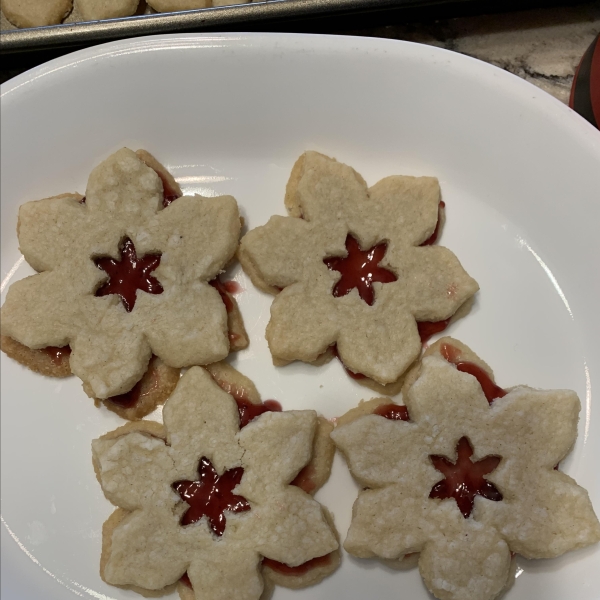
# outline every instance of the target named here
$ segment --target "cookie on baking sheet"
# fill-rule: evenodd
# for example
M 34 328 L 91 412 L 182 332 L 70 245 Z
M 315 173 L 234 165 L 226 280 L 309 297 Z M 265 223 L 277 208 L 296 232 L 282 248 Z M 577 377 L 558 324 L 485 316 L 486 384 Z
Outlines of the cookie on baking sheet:
M 340 559 L 337 538 L 328 513 L 310 496 L 328 477 L 333 456 L 333 444 L 329 438 L 332 426 L 313 411 L 283 411 L 275 400 L 262 403 L 252 382 L 223 362 L 205 368 L 195 367 L 188 370 L 163 408 L 164 426 L 144 421 L 128 424 L 92 442 L 94 468 L 106 497 L 119 508 L 104 524 L 100 575 L 108 583 L 138 590 L 162 592 L 177 584 L 182 598 L 224 599 L 235 598 L 259 599 L 265 586 L 278 585 L 301 587 L 314 584 L 337 568 Z
M 59 24 L 71 12 L 73 4 L 73 0 L 1 0 L 0 4 L 2 11 L 7 19 L 14 25 L 19 28 L 25 28 L 46 26 Z
M 382 385 L 394 384 L 420 355 L 422 340 L 446 327 L 453 316 L 468 303 L 478 289 L 478 285 L 464 270 L 452 252 L 435 244 L 444 218 L 444 208 L 437 179 L 430 177 L 390 176 L 368 188 L 362 177 L 351 168 L 317 152 L 305 152 L 294 165 L 286 190 L 285 203 L 290 216 L 275 216 L 243 237 L 238 253 L 241 264 L 256 286 L 276 295 L 271 307 L 271 317 L 266 333 L 275 365 L 297 360 L 312 362 L 335 352 L 348 370 L 358 377 L 366 377 Z
M 2 334 L 33 350 L 71 346 L 70 369 L 85 382 L 91 396 L 104 399 L 129 392 L 142 377 L 153 353 L 172 368 L 215 362 L 228 354 L 231 346 L 228 328 L 228 312 L 222 295 L 210 284 L 235 255 L 241 224 L 236 200 L 229 196 L 213 198 L 181 196 L 181 191 L 170 175 L 145 163 L 154 160 L 146 153 L 138 154 L 123 148 L 101 163 L 90 175 L 85 198 L 73 193 L 21 205 L 18 232 L 20 248 L 29 264 L 40 273 L 16 282 L 10 287 L 2 312 Z M 239 317 L 235 326 L 239 328 L 239 347 L 243 347 L 245 333 Z
M 555 467 L 570 451 L 576 439 L 580 401 L 574 392 L 566 390 L 543 391 L 520 385 L 506 390 L 495 384 L 491 369 L 466 346 L 451 338 L 443 338 L 428 349 L 420 364 L 407 375 L 403 395 L 405 405 L 391 404 L 388 399 L 374 399 L 354 409 L 339 419 L 331 437 L 345 456 L 352 475 L 363 489 L 355 502 L 351 524 L 343 547 L 355 557 L 399 560 L 419 552 L 418 565 L 428 590 L 442 600 L 492 600 L 509 584 L 512 552 L 528 558 L 550 558 L 600 541 L 600 526 L 586 491 Z
M 173 12 L 185 10 L 191 10 L 211 7 L 211 0 L 147 0 L 147 4 L 152 8 L 158 12 Z
M 81 18 L 86 21 L 117 18 L 134 15 L 138 7 L 139 0 L 75 0 L 75 4 Z

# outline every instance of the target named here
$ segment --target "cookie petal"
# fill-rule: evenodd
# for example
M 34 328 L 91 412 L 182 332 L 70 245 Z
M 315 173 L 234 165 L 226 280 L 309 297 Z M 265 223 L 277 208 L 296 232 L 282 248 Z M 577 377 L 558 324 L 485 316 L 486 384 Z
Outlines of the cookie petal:
M 102 399 L 128 392 L 140 380 L 147 368 L 151 355 L 151 349 L 144 336 L 134 331 L 122 329 L 120 319 L 114 314 L 124 309 L 119 304 L 104 317 L 102 329 L 78 331 L 77 337 L 72 338 L 70 364 L 72 372 L 89 384 L 95 397 Z M 111 325 L 105 321 L 112 321 Z
M 167 480 L 167 474 L 173 470 L 174 466 L 173 460 L 163 440 L 141 432 L 133 432 L 114 439 L 97 439 L 92 442 L 93 459 L 106 497 L 114 504 L 131 511 L 143 507 L 175 505 L 178 499 L 170 488 L 171 482 Z
M 415 494 L 408 485 L 396 484 L 377 490 L 367 490 L 360 492 L 354 504 L 352 520 L 344 545 L 345 549 L 353 555 L 362 558 L 377 556 L 388 559 L 397 559 L 407 554 L 420 551 L 431 534 L 428 523 L 432 506 L 427 496 Z
M 492 437 L 495 451 L 506 458 L 515 473 L 527 469 L 536 471 L 540 468 L 553 469 L 569 452 L 576 440 L 578 417 L 580 410 L 580 401 L 575 392 L 568 390 L 555 390 L 549 391 L 537 390 L 523 386 L 511 390 L 507 396 L 494 402 L 491 408 L 488 424 L 488 430 Z M 524 483 L 530 475 L 524 475 Z M 484 445 L 483 450 L 488 450 Z
M 255 518 L 247 521 L 247 525 L 242 532 L 253 541 L 253 545 L 262 555 L 293 567 L 304 563 L 316 557 L 330 553 L 338 548 L 338 543 L 323 514 L 321 506 L 306 493 L 294 486 L 288 486 L 284 491 L 271 497 L 270 501 L 255 508 Z
M 144 589 L 158 590 L 177 581 L 185 572 L 190 561 L 186 559 L 186 541 L 180 532 L 179 517 L 169 511 L 146 510 L 135 512 L 127 516 L 115 529 L 113 533 L 109 559 L 104 570 L 104 577 L 107 582 L 114 585 L 136 585 Z
M 422 349 L 415 319 L 407 311 L 401 300 L 392 295 L 376 295 L 375 305 L 371 308 L 357 298 L 354 291 L 347 296 L 338 299 L 337 307 L 343 324 L 338 337 L 338 353 L 345 366 L 353 372 L 362 374 L 382 384 L 395 382 L 417 357 Z
M 176 465 L 176 471 L 180 479 L 197 479 L 198 460 L 203 456 L 209 459 L 219 473 L 241 465 L 242 450 L 237 443 L 236 436 L 239 430 L 239 418 L 236 404 L 231 396 L 222 390 L 205 370 L 199 367 L 193 367 L 184 374 L 174 393 L 165 405 L 163 412 L 164 423 L 169 433 L 168 439 Z
M 476 598 L 480 600 L 491 600 L 497 597 L 508 582 L 511 558 L 508 546 L 493 528 L 485 526 L 470 519 L 466 520 L 459 517 L 464 523 L 458 523 L 460 529 L 454 532 L 450 526 L 438 533 L 427 543 L 420 556 L 419 569 L 427 588 L 440 600 L 463 600 L 467 598 Z
M 135 318 L 143 331 L 154 353 L 171 367 L 183 367 L 213 363 L 226 357 L 229 352 L 229 345 L 226 310 L 219 294 L 212 286 L 201 282 L 192 282 L 185 285 L 167 288 L 162 294 L 152 295 L 138 290 L 135 310 Z
M 266 291 L 277 291 L 270 288 L 284 288 L 300 280 L 306 263 L 322 260 L 325 255 L 324 246 L 318 236 L 314 235 L 314 228 L 302 219 L 275 215 L 265 225 L 254 229 L 245 235 L 240 243 L 239 258 L 243 268 L 257 287 Z M 338 250 L 343 253 L 343 246 Z
M 476 518 L 481 521 L 496 528 L 514 551 L 528 558 L 552 558 L 574 549 L 581 548 L 600 541 L 600 525 L 592 507 L 587 491 L 577 485 L 573 479 L 557 471 L 538 471 L 537 473 L 529 471 L 521 484 L 518 493 L 502 485 L 504 478 L 493 478 L 504 495 L 504 502 L 481 502 L 476 505 Z
M 242 484 L 237 488 L 237 492 L 249 500 L 266 501 L 273 494 L 282 492 L 284 488 L 312 458 L 312 444 L 317 425 L 317 414 L 313 411 L 286 411 L 281 413 L 273 412 L 265 413 L 241 430 L 238 438 L 240 444 L 245 451 L 242 463 L 246 471 Z
M 259 600 L 263 590 L 263 582 L 259 571 L 260 555 L 254 551 L 231 545 L 213 543 L 200 560 L 194 560 L 188 569 L 188 575 L 194 589 L 199 591 L 198 597 L 207 600 Z
M 80 306 L 72 301 L 72 291 L 73 287 L 84 293 L 90 294 L 99 276 L 97 270 L 92 266 L 91 270 L 84 269 L 77 278 L 71 273 L 60 271 L 41 273 L 18 281 L 11 285 L 1 310 L 1 319 L 2 333 L 33 349 L 37 349 L 49 346 L 66 346 L 76 332 L 77 324 L 81 317 Z M 90 318 L 99 319 L 98 314 L 94 313 Z
M 140 232 L 135 240 L 142 252 L 149 253 L 158 251 L 162 252 L 161 263 L 154 273 L 163 282 L 189 283 L 198 279 L 210 280 L 217 276 L 223 267 L 233 256 L 237 248 L 240 229 L 240 218 L 236 200 L 230 196 L 208 198 L 197 195 L 181 197 L 156 214 L 146 229 Z
M 339 333 L 339 326 L 336 314 L 333 296 L 313 293 L 314 287 L 323 287 L 326 283 L 317 283 L 313 285 L 303 285 L 297 284 L 287 288 L 275 298 L 271 307 L 271 319 L 266 330 L 266 336 L 272 355 L 276 358 L 286 361 L 300 360 L 308 362 L 314 361 L 336 341 Z
M 156 172 L 145 164 L 133 151 L 123 148 L 110 156 L 91 171 L 86 190 L 86 203 L 90 211 L 102 219 L 107 214 L 111 215 L 113 220 L 122 223 L 125 228 L 151 219 L 162 205 L 162 198 L 163 186 Z
M 310 151 L 303 154 L 294 165 L 286 191 L 285 204 L 292 216 L 301 216 L 309 222 L 313 221 L 328 225 L 333 228 L 344 227 L 353 209 L 368 200 L 367 187 L 363 178 L 349 166 L 314 151 Z
M 437 179 L 430 177 L 390 176 L 379 181 L 368 190 L 371 201 L 364 209 L 369 211 L 369 216 L 373 219 L 372 215 L 381 215 L 379 223 L 373 223 L 374 230 L 369 241 L 371 246 L 382 240 L 394 240 L 402 243 L 403 247 L 407 247 L 420 244 L 429 238 L 435 229 L 438 218 L 438 208 L 441 197 L 440 187 Z M 357 222 L 356 227 L 361 227 L 362 219 Z
M 447 248 L 435 246 L 428 246 L 420 248 L 405 248 L 391 247 L 382 264 L 393 264 L 399 283 L 404 283 L 402 295 L 405 299 L 408 309 L 417 321 L 438 321 L 451 317 L 462 304 L 476 293 L 479 288 L 477 282 L 468 275 L 455 255 Z M 391 292 L 384 286 L 384 292 Z
M 486 435 L 476 435 L 484 422 L 490 417 L 490 408 L 480 385 L 474 376 L 459 371 L 452 365 L 443 359 L 436 356 L 429 356 L 422 360 L 421 373 L 419 378 L 408 390 L 403 399 L 408 408 L 411 419 L 422 425 L 426 434 L 435 436 L 435 444 L 431 446 L 433 454 L 454 455 L 458 440 L 468 431 L 477 453 L 481 452 L 479 445 Z

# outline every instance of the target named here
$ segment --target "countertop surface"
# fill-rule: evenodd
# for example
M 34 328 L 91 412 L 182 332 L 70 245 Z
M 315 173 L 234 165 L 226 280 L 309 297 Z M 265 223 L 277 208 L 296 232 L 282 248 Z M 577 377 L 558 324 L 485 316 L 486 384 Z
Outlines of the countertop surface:
M 575 71 L 582 56 L 600 30 L 600 1 L 568 7 L 560 7 L 414 23 L 392 23 L 381 26 L 332 32 L 339 34 L 378 37 L 405 40 L 434 45 L 469 55 L 496 65 L 529 81 L 566 103 L 568 99 Z M 0 81 L 4 82 L 30 67 L 30 65 L 4 65 L 0 70 Z

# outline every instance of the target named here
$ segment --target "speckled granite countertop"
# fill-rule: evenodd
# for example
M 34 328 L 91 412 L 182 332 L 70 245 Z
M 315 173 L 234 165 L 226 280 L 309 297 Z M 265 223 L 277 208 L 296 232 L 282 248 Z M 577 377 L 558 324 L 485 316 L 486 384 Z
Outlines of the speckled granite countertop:
M 407 24 L 391 24 L 374 28 L 338 31 L 339 34 L 379 37 L 406 40 L 435 45 L 472 56 L 496 65 L 526 79 L 563 101 L 567 102 L 576 67 L 584 53 L 600 30 L 600 1 L 569 7 L 540 9 L 536 10 Z M 1 68 L 0 81 L 4 82 L 25 69 Z
M 430 44 L 466 54 L 496 65 L 529 81 L 566 103 L 568 99 L 575 70 L 584 53 L 600 30 L 600 1 L 573 7 L 532 10 L 515 13 L 445 20 L 431 23 L 391 26 L 368 30 L 358 30 L 348 33 L 407 40 Z

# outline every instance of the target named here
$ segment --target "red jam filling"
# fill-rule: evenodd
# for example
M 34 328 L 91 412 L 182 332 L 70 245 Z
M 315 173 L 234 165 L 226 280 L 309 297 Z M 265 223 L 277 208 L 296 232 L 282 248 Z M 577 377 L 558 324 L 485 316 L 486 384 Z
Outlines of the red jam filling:
M 460 351 L 449 344 L 442 344 L 440 347 L 440 353 L 444 359 L 455 365 L 458 370 L 474 376 L 480 384 L 486 398 L 490 404 L 496 399 L 504 397 L 508 392 L 496 385 L 486 371 L 474 363 L 465 361 L 460 361 Z
M 180 197 L 179 193 L 176 190 L 170 183 L 166 176 L 155 170 L 156 174 L 158 175 L 162 182 L 163 186 L 163 207 L 166 208 L 173 202 Z
M 391 403 L 378 406 L 375 410 L 373 414 L 378 415 L 390 420 L 398 420 L 409 421 L 410 417 L 406 406 Z
M 291 576 L 300 576 L 306 574 L 312 569 L 329 565 L 330 564 L 333 553 L 314 558 L 302 564 L 295 567 L 291 567 L 283 563 L 267 558 L 263 558 L 262 564 L 281 574 Z M 180 578 L 181 583 L 192 589 L 192 585 L 187 572 Z
M 249 511 L 251 507 L 245 498 L 239 495 L 233 494 L 232 490 L 240 483 L 244 472 L 243 468 L 239 467 L 225 471 L 222 475 L 218 475 L 209 459 L 201 457 L 198 468 L 199 480 L 195 481 L 183 480 L 173 483 L 172 487 L 189 506 L 181 520 L 181 526 L 193 524 L 206 515 L 210 527 L 217 536 L 221 537 L 225 531 L 226 523 L 225 512 L 239 513 Z
M 236 282 L 223 282 L 217 277 L 208 283 L 218 291 L 225 306 L 227 313 L 231 313 L 234 307 L 227 284 Z
M 127 312 L 131 312 L 135 306 L 137 290 L 139 289 L 150 294 L 162 294 L 163 288 L 159 281 L 151 273 L 160 265 L 161 255 L 149 254 L 138 258 L 133 242 L 126 237 L 120 250 L 121 260 L 117 260 L 110 257 L 101 257 L 94 260 L 97 267 L 108 274 L 108 279 L 96 292 L 95 296 L 104 296 L 112 294 L 119 295 Z
M 282 412 L 282 405 L 277 400 L 269 400 L 256 404 L 250 401 L 247 391 L 242 387 L 230 383 L 226 381 L 215 378 L 214 379 L 218 386 L 232 396 L 236 402 L 238 409 L 240 425 L 240 429 L 244 427 L 253 420 L 262 414 L 269 412 Z
M 290 484 L 291 485 L 298 487 L 310 495 L 316 488 L 316 484 L 313 478 L 315 474 L 315 469 L 313 465 L 309 463 L 300 471 L 296 477 Z
M 70 356 L 71 352 L 70 346 L 59 347 L 49 346 L 42 349 L 42 351 L 50 357 L 52 363 L 56 366 L 60 366 L 64 360 L 68 360 Z
M 280 412 L 282 408 L 281 404 L 275 400 L 267 400 L 259 404 L 252 403 L 248 400 L 234 397 L 237 403 L 240 422 L 240 429 L 244 427 L 253 420 L 262 414 L 269 412 Z
M 425 344 L 432 336 L 445 330 L 448 326 L 450 322 L 450 318 L 441 321 L 431 322 L 427 321 L 417 322 L 418 331 L 422 344 Z
M 438 217 L 434 231 L 430 237 L 420 245 L 423 246 L 432 245 L 436 243 L 439 235 L 439 231 L 441 220 L 442 211 L 445 206 L 445 201 L 440 201 L 438 208 Z
M 368 250 L 362 250 L 357 240 L 350 233 L 346 239 L 347 256 L 326 258 L 323 261 L 329 269 L 341 273 L 341 278 L 335 285 L 332 292 L 335 298 L 347 295 L 351 290 L 356 288 L 361 299 L 371 307 L 375 301 L 373 286 L 374 282 L 388 283 L 396 281 L 397 277 L 389 270 L 379 266 L 386 253 L 387 247 L 386 243 L 379 244 Z
M 432 487 L 429 498 L 443 499 L 454 498 L 457 503 L 459 509 L 465 518 L 469 517 L 473 509 L 475 495 L 479 495 L 489 500 L 496 501 L 501 501 L 503 497 L 496 487 L 483 477 L 496 469 L 502 459 L 498 456 L 487 456 L 476 462 L 471 461 L 473 449 L 467 437 L 462 437 L 457 444 L 457 458 L 455 464 L 444 456 L 430 455 L 433 466 L 446 477 Z
M 144 396 L 152 392 L 158 388 L 159 383 L 156 370 L 149 366 L 149 370 L 142 380 L 141 380 L 129 391 L 123 394 L 107 398 L 107 400 L 125 409 L 135 406 L 142 396 Z M 146 390 L 142 392 L 144 379 L 145 379 L 149 373 L 152 378 L 150 386 Z
M 284 575 L 297 576 L 303 575 L 315 568 L 329 565 L 331 560 L 331 554 L 326 555 L 314 558 L 302 564 L 295 567 L 291 567 L 285 564 L 265 557 L 262 562 L 263 566 L 267 566 L 273 570 Z

